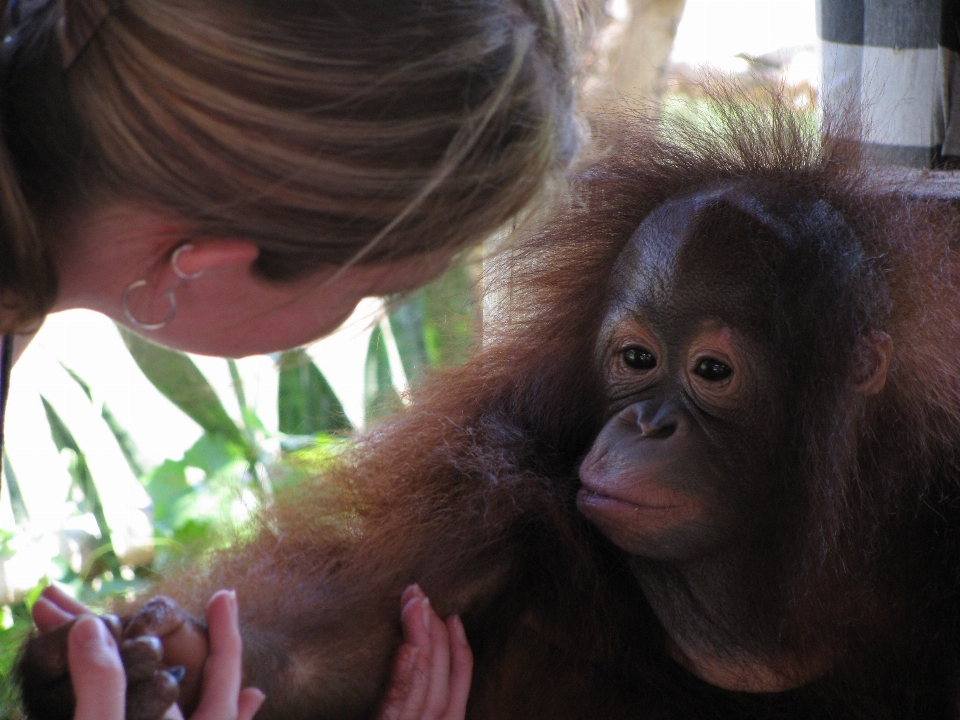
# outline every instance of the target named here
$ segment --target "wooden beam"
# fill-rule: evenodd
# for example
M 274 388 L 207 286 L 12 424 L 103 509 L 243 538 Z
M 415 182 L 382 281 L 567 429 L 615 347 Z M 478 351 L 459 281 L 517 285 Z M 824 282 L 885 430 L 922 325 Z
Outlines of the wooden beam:
M 919 198 L 929 199 L 960 200 L 960 171 L 942 171 L 890 166 L 873 168 L 868 171 L 868 186 L 875 189 L 878 193 L 894 193 Z

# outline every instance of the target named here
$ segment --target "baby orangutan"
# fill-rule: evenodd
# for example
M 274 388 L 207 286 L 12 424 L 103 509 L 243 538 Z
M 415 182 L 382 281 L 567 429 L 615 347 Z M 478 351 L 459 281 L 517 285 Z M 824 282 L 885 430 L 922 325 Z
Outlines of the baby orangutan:
M 728 103 L 717 108 L 714 128 L 628 128 L 612 139 L 613 149 L 574 180 L 574 201 L 501 263 L 511 271 L 510 311 L 471 362 L 433 379 L 394 420 L 364 435 L 338 465 L 267 510 L 254 539 L 216 555 L 201 571 L 167 580 L 158 591 L 177 601 L 152 601 L 124 621 L 126 636 L 161 635 L 174 625 L 191 628 L 213 588 L 237 588 L 245 650 L 245 680 L 268 694 L 258 719 L 365 718 L 376 714 L 403 631 L 395 609 L 407 585 L 419 582 L 442 617 L 461 616 L 476 659 L 466 716 L 473 719 L 800 718 L 957 718 L 960 674 L 960 308 L 955 208 L 875 189 L 859 166 L 854 145 L 810 137 L 803 123 L 778 106 L 763 112 Z M 62 679 L 43 671 L 42 635 L 33 640 L 19 669 L 32 719 L 52 718 L 42 699 Z M 204 652 L 179 652 L 176 637 L 164 638 L 164 665 L 185 665 L 180 704 L 190 712 Z

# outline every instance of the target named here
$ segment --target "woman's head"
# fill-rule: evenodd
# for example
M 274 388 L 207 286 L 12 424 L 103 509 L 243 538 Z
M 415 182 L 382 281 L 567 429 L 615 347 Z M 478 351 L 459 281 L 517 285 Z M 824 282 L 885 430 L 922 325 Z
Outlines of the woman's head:
M 23 25 L 0 98 L 8 143 L 18 178 L 3 201 L 22 215 L 7 222 L 0 253 L 23 243 L 31 218 L 14 197 L 21 188 L 28 209 L 40 217 L 40 234 L 55 244 L 62 216 L 119 201 L 153 207 L 182 221 L 190 235 L 250 239 L 260 249 L 253 268 L 265 280 L 293 281 L 326 266 L 379 263 L 476 243 L 522 209 L 568 161 L 576 145 L 572 100 L 570 37 L 557 0 L 355 0 L 62 0 Z M 47 257 L 37 257 L 34 287 L 49 275 Z M 33 305 L 40 312 L 50 305 L 50 288 Z M 27 294 L 10 277 L 0 279 L 19 296 Z

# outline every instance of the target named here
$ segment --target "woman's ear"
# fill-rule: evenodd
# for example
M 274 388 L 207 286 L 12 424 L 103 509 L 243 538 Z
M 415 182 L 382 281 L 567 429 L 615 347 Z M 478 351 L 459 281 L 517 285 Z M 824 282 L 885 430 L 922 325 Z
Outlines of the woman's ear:
M 206 272 L 227 266 L 239 266 L 249 267 L 259 256 L 259 247 L 251 241 L 245 240 L 203 237 L 196 238 L 178 247 L 171 256 L 170 271 L 178 278 L 182 280 L 196 279 Z

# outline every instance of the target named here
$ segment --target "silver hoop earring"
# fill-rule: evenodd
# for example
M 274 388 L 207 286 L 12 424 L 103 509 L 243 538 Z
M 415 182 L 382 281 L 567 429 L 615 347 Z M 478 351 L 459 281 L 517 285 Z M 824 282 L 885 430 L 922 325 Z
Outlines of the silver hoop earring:
M 161 321 L 157 323 L 151 323 L 143 322 L 136 318 L 129 306 L 129 300 L 132 292 L 147 285 L 147 280 L 137 280 L 128 285 L 122 293 L 121 302 L 122 309 L 127 319 L 137 328 L 141 330 L 152 331 L 161 329 L 169 325 L 176 315 L 177 310 L 177 306 L 174 294 L 172 290 L 168 291 L 166 295 L 170 308 L 166 317 Z
M 182 271 L 178 265 L 178 260 L 181 253 L 189 250 L 193 250 L 195 246 L 189 243 L 182 245 L 175 250 L 171 258 L 171 266 L 177 277 L 183 280 L 193 280 L 198 278 L 202 275 L 204 271 L 200 270 L 193 274 L 188 274 Z

